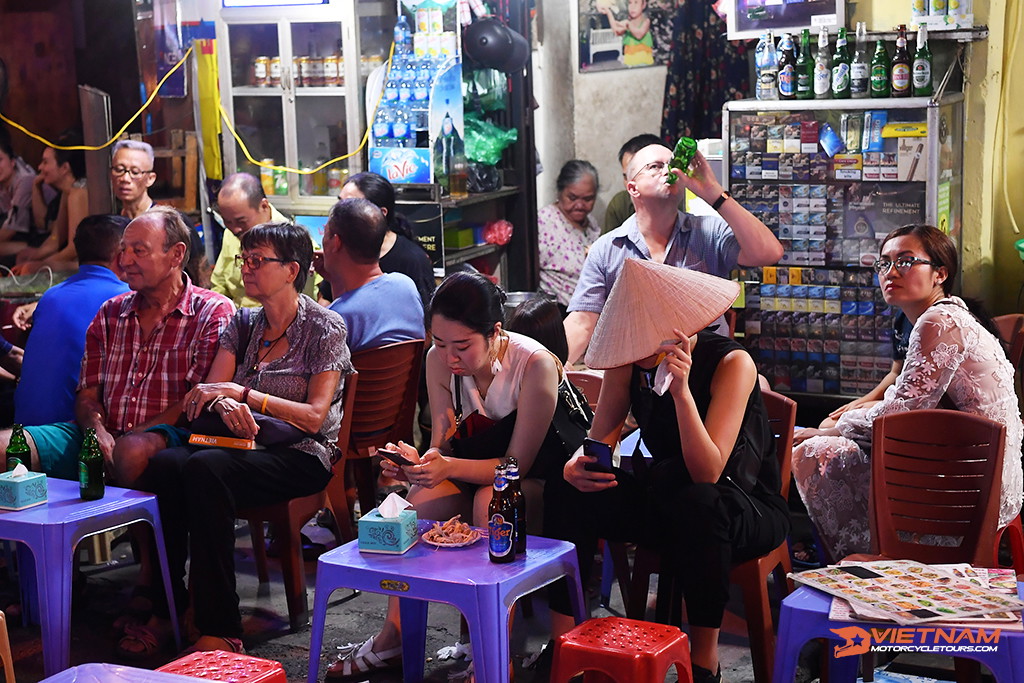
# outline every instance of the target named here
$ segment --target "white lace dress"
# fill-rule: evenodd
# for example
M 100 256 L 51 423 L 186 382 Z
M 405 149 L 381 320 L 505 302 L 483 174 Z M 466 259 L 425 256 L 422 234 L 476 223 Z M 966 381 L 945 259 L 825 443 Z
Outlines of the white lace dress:
M 980 325 L 960 298 L 951 297 L 927 309 L 913 327 L 903 371 L 881 401 L 870 408 L 850 410 L 841 416 L 836 426 L 843 436 L 820 436 L 809 439 L 794 451 L 793 472 L 799 492 L 832 558 L 839 559 L 848 554 L 869 552 L 868 503 L 871 470 L 869 456 L 873 421 L 876 417 L 908 410 L 935 408 L 946 393 L 958 409 L 1006 424 L 1007 436 L 1001 486 L 999 525 L 1004 527 L 1021 511 L 1022 497 L 1021 443 L 1024 432 L 1014 386 L 1014 371 L 997 339 Z

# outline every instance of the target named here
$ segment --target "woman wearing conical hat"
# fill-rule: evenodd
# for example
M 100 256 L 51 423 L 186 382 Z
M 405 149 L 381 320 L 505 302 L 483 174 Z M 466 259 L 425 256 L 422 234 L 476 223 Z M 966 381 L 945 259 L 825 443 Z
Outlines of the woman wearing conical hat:
M 633 471 L 592 472 L 585 467 L 596 460 L 579 452 L 563 467 L 564 481 L 549 482 L 545 494 L 545 519 L 548 535 L 576 543 L 584 586 L 598 539 L 638 542 L 661 550 L 666 568 L 681 581 L 690 627 L 691 658 L 694 682 L 721 681 L 717 640 L 729 592 L 729 569 L 736 563 L 770 552 L 786 537 L 790 524 L 786 503 L 782 497 L 773 439 L 760 393 L 754 361 L 742 345 L 704 329 L 730 306 L 738 294 L 738 284 L 706 274 L 642 260 L 627 260 L 598 322 L 587 356 L 587 366 L 606 370 L 590 437 L 614 445 L 631 408 L 652 458 L 634 457 Z M 566 595 L 558 590 L 552 592 L 553 628 L 556 636 L 573 626 Z

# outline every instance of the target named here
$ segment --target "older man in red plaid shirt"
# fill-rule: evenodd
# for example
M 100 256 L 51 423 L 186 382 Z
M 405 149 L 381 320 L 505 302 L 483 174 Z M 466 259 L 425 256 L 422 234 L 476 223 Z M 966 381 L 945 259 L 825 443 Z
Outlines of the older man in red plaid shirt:
M 105 302 L 88 328 L 76 403 L 76 421 L 24 428 L 31 451 L 32 468 L 59 478 L 77 479 L 77 458 L 86 428 L 94 428 L 110 472 L 119 484 L 131 486 L 143 471 L 150 455 L 163 448 L 180 444 L 181 432 L 170 427 L 181 419 L 183 395 L 205 377 L 216 351 L 220 334 L 234 312 L 233 304 L 225 296 L 194 286 L 182 270 L 190 251 L 189 228 L 176 210 L 158 206 L 134 219 L 126 228 L 121 243 L 120 264 L 131 291 Z M 10 431 L 0 434 L 0 447 L 6 448 Z

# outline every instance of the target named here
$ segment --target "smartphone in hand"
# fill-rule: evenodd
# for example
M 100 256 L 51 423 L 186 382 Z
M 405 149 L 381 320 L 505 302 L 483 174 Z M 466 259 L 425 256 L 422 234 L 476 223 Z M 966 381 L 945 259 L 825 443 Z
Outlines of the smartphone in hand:
M 584 464 L 584 468 L 589 471 L 612 473 L 612 447 L 605 443 L 585 437 L 583 445 L 583 454 L 587 456 L 597 458 L 596 462 Z
M 398 466 L 412 466 L 416 464 L 397 451 L 378 448 L 377 451 L 377 455 L 387 459 Z

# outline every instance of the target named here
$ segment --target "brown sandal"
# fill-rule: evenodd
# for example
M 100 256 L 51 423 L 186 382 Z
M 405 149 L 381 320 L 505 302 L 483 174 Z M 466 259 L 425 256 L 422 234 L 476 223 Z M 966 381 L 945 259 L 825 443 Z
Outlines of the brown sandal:
M 200 636 L 200 640 L 204 637 L 214 638 L 220 641 L 219 645 L 212 647 L 201 647 L 196 643 L 182 651 L 181 655 L 188 655 L 196 652 L 219 651 L 225 651 L 234 654 L 245 654 L 244 644 L 241 639 L 232 637 L 214 636 Z

